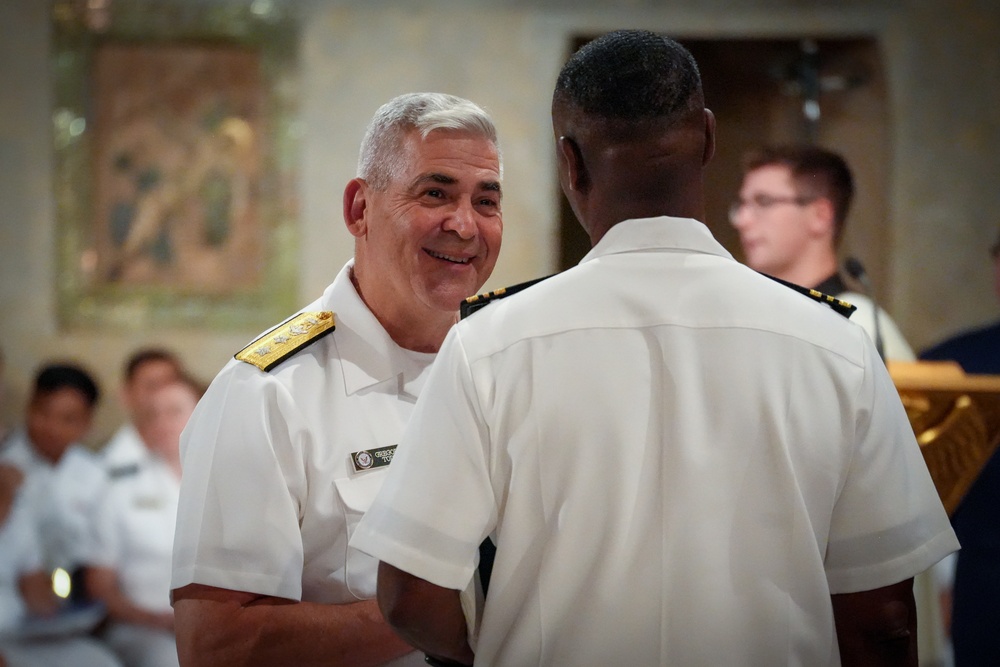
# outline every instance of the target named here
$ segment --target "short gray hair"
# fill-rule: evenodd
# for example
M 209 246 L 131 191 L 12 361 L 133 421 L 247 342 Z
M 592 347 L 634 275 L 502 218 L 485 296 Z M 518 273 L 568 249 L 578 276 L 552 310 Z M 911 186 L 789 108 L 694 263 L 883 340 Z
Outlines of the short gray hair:
M 455 130 L 483 137 L 493 143 L 500 158 L 496 129 L 490 117 L 481 107 L 466 99 L 441 93 L 410 93 L 395 97 L 378 109 L 369 124 L 361 144 L 357 172 L 357 176 L 364 179 L 374 190 L 384 190 L 395 176 L 402 170 L 402 156 L 400 149 L 405 135 L 412 130 L 418 130 L 425 139 L 433 130 Z M 502 176 L 502 159 L 500 165 Z

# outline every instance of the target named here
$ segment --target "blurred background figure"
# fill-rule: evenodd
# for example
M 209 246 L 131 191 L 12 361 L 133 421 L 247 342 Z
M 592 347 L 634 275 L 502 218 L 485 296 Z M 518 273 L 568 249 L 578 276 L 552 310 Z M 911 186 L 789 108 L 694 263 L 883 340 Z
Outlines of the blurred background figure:
M 79 444 L 89 428 L 100 391 L 89 373 L 75 364 L 46 364 L 36 375 L 23 428 L 14 431 L 0 452 L 0 652 L 9 667 L 18 665 L 43 666 L 75 665 L 99 667 L 119 665 L 116 658 L 88 634 L 104 614 L 99 607 L 73 604 L 80 601 L 79 591 L 73 591 L 71 573 L 77 572 L 84 561 L 89 521 L 107 478 L 91 452 Z M 58 597 L 54 583 L 60 582 Z
M 960 332 L 922 351 L 919 357 L 924 360 L 947 360 L 956 361 L 966 373 L 981 374 L 1000 374 L 1000 318 L 990 324 Z M 994 282 L 994 291 L 997 299 L 1000 300 L 1000 235 L 989 249 L 992 259 Z
M 877 324 L 874 305 L 871 298 L 848 288 L 840 271 L 837 254 L 854 191 L 853 175 L 841 155 L 818 147 L 789 145 L 764 147 L 746 154 L 743 160 L 743 179 L 739 194 L 729 210 L 730 222 L 737 229 L 747 265 L 759 272 L 840 298 L 858 307 L 851 319 L 859 323 L 876 343 L 883 358 L 905 361 L 914 361 L 914 353 L 889 315 L 879 308 Z
M 25 512 L 23 504 L 16 504 L 17 492 L 23 481 L 23 474 L 16 468 L 7 464 L 0 464 L 0 636 L 12 635 L 29 611 L 41 614 L 54 613 L 57 601 L 50 585 L 44 587 L 45 577 L 42 573 L 43 588 L 48 589 L 39 596 L 32 595 L 37 591 L 34 585 L 39 579 L 36 575 L 42 572 L 40 548 L 29 515 Z
M 115 667 L 118 663 L 108 651 L 90 638 L 60 635 L 57 617 L 63 601 L 55 595 L 49 574 L 42 569 L 41 549 L 33 523 L 25 505 L 15 501 L 23 478 L 19 470 L 6 464 L 0 464 L 0 667 L 58 667 L 66 665 L 84 665 L 92 667 Z M 51 619 L 50 633 L 38 633 L 37 621 L 41 621 L 43 629 Z
M 80 443 L 90 428 L 100 394 L 98 386 L 90 373 L 79 365 L 69 363 L 44 365 L 36 375 L 26 414 L 24 427 L 13 431 L 0 454 L 0 460 L 18 469 L 25 476 L 20 499 L 27 504 L 37 526 L 42 546 L 43 564 L 50 571 L 60 567 L 71 573 L 82 563 L 93 511 L 106 483 L 106 475 L 93 453 Z
M 183 371 L 181 362 L 173 352 L 162 348 L 143 348 L 136 351 L 127 359 L 123 369 L 120 398 L 129 419 L 123 424 L 102 449 L 100 454 L 106 469 L 113 470 L 134 465 L 146 455 L 142 436 L 135 426 L 140 412 L 147 409 L 151 394 L 160 387 L 179 378 Z
M 952 596 L 951 638 L 956 667 L 971 665 L 1000 665 L 1000 631 L 996 619 L 1000 613 L 1000 497 L 1000 454 L 995 452 L 952 516 L 952 522 L 963 548 L 957 553 Z M 1000 374 L 1000 319 L 991 324 L 961 332 L 923 351 L 919 358 L 926 360 L 949 360 L 957 362 L 967 374 Z M 1000 235 L 991 248 L 996 298 L 1000 300 Z
M 101 635 L 127 667 L 168 667 L 178 665 L 173 628 L 173 614 L 169 598 L 172 547 L 181 473 L 179 447 L 180 435 L 203 391 L 201 385 L 186 376 L 180 376 L 149 392 L 136 417 L 136 425 L 146 445 L 137 464 L 113 474 L 107 492 L 98 505 L 86 582 L 89 593 L 106 605 L 110 622 Z

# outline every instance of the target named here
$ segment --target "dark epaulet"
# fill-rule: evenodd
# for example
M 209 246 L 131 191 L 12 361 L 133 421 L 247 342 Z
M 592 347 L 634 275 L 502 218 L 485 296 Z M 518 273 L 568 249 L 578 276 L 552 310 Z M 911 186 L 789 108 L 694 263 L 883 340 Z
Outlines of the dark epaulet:
M 460 318 L 464 319 L 481 308 L 495 300 L 509 296 L 523 290 L 548 278 L 555 274 L 541 277 L 511 286 L 500 288 L 496 290 L 466 298 L 460 305 Z
M 853 314 L 857 307 L 849 302 L 838 299 L 830 295 L 783 280 L 767 274 L 761 273 L 765 276 L 783 285 L 809 297 L 818 302 L 828 305 L 836 312 L 848 318 Z
M 140 467 L 138 463 L 132 463 L 118 466 L 108 469 L 108 478 L 113 481 L 133 476 L 139 473 Z
M 335 320 L 334 313 L 327 311 L 305 312 L 290 319 L 266 333 L 234 355 L 235 359 L 251 364 L 266 372 L 272 369 L 293 354 L 335 330 Z

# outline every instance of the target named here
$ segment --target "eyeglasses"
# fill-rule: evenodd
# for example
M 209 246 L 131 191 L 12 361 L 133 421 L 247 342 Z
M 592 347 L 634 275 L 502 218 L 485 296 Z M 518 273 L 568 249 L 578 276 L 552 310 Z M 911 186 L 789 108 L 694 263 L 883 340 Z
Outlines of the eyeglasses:
M 804 197 L 800 196 L 794 197 L 787 196 L 783 197 L 772 196 L 764 194 L 759 194 L 748 200 L 744 199 L 738 199 L 732 202 L 728 211 L 728 217 L 731 223 L 735 221 L 739 213 L 744 207 L 748 207 L 752 213 L 756 214 L 780 204 L 793 204 L 799 206 L 803 206 L 816 200 L 816 197 Z

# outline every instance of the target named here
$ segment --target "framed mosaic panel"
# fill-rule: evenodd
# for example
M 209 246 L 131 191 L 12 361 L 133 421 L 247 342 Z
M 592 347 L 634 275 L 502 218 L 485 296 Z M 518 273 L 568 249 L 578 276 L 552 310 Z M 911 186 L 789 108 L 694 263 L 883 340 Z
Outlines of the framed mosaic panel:
M 180 0 L 57 0 L 53 6 L 54 133 L 58 243 L 58 302 L 60 326 L 69 329 L 113 327 L 139 330 L 160 327 L 261 328 L 293 310 L 297 296 L 295 194 L 297 142 L 297 39 L 294 18 L 274 1 L 220 1 L 209 4 Z

